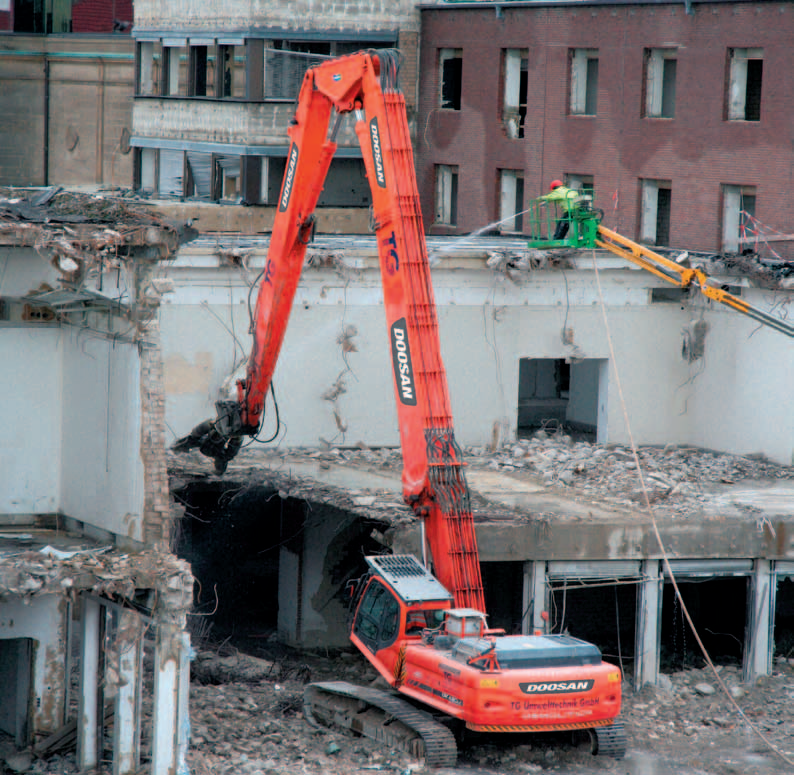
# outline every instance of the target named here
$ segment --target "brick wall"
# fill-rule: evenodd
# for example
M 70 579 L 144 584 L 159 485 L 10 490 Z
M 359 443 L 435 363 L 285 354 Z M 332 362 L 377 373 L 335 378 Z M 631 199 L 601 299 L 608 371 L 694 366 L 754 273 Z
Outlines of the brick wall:
M 721 184 L 751 185 L 757 188 L 756 217 L 780 231 L 790 232 L 794 206 L 788 193 L 792 186 L 794 83 L 780 74 L 794 71 L 794 6 L 784 2 L 728 3 L 694 3 L 694 15 L 686 15 L 684 4 L 503 7 L 499 16 L 493 7 L 422 11 L 421 73 L 417 159 L 426 224 L 432 224 L 434 164 L 459 165 L 457 232 L 467 233 L 498 218 L 498 169 L 523 169 L 527 199 L 546 193 L 549 181 L 567 173 L 595 176 L 596 204 L 605 211 L 605 224 L 631 237 L 637 237 L 641 178 L 672 180 L 670 244 L 695 250 L 716 250 L 720 248 Z M 762 119 L 757 122 L 729 122 L 725 120 L 727 53 L 729 47 L 763 47 Z M 677 91 L 674 119 L 642 118 L 644 49 L 656 47 L 677 47 Z M 501 57 L 504 48 L 528 49 L 528 113 L 524 139 L 507 139 L 501 125 Z M 568 51 L 573 48 L 599 49 L 598 111 L 595 117 L 568 116 Z M 437 62 L 439 47 L 463 49 L 461 111 L 439 110 Z

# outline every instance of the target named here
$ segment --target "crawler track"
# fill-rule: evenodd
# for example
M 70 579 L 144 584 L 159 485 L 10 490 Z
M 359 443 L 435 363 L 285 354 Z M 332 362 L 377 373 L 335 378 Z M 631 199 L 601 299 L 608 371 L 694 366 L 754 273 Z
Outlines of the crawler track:
M 457 759 L 457 748 L 454 735 L 447 727 L 433 719 L 432 715 L 415 707 L 401 698 L 389 693 L 344 682 L 322 682 L 308 685 L 304 691 L 304 714 L 308 722 L 316 726 L 336 726 L 361 734 L 407 752 L 418 759 L 424 759 L 427 767 L 453 767 Z
M 594 730 L 596 739 L 594 754 L 620 759 L 624 758 L 626 751 L 626 738 L 622 722 L 616 722 L 609 726 L 599 727 Z

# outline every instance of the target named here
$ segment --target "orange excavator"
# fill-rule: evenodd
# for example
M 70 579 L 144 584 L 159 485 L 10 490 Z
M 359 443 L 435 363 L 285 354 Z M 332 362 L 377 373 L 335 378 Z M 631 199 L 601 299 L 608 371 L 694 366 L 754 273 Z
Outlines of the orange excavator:
M 289 134 L 291 141 L 273 229 L 255 309 L 252 348 L 245 378 L 238 383 L 238 401 L 218 402 L 218 419 L 202 424 L 174 446 L 178 451 L 196 447 L 214 459 L 221 472 L 240 447 L 243 436 L 257 434 L 314 222 L 313 213 L 336 148 L 335 138 L 342 116 L 353 113 L 371 192 L 403 457 L 403 495 L 421 525 L 423 556 L 389 555 L 366 557 L 369 572 L 351 588 L 351 639 L 391 688 L 388 692 L 341 682 L 313 683 L 305 691 L 305 713 L 310 722 L 339 725 L 405 749 L 434 766 L 451 766 L 457 758 L 455 728 L 484 732 L 585 732 L 594 752 L 622 758 L 627 744 L 621 722 L 621 672 L 603 660 L 597 646 L 563 634 L 508 635 L 487 626 L 477 543 L 461 451 L 454 436 L 447 383 L 440 352 L 437 319 L 404 100 L 397 87 L 398 59 L 393 51 L 363 52 L 324 62 L 306 72 Z

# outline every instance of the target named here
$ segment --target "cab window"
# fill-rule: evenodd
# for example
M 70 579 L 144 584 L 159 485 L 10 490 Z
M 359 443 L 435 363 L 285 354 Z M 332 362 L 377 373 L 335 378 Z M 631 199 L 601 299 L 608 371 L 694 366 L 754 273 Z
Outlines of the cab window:
M 398 632 L 399 618 L 399 604 L 388 589 L 378 582 L 372 582 L 369 586 L 359 607 L 354 628 L 354 632 L 369 649 L 374 652 L 391 645 L 396 638 Z

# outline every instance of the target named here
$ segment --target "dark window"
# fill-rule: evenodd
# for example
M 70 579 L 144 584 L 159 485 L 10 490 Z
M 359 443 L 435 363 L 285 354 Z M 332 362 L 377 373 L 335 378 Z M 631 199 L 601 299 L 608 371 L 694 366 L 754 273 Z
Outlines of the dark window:
M 519 91 L 519 116 L 520 120 L 519 127 L 519 138 L 524 138 L 525 125 L 527 110 L 528 80 L 528 59 L 521 59 L 521 65 Z
M 750 121 L 760 121 L 761 94 L 763 63 L 763 59 L 750 59 L 747 63 L 747 82 L 745 104 L 745 120 Z
M 675 114 L 676 86 L 677 59 L 665 59 L 663 63 L 661 116 L 667 118 L 673 118 Z
M 441 64 L 441 107 L 445 109 L 460 110 L 461 104 L 462 57 L 458 56 L 443 56 Z
M 207 69 L 208 55 L 207 46 L 192 46 L 190 50 L 191 80 L 191 95 L 196 96 L 207 96 Z
M 599 60 L 596 58 L 587 58 L 586 82 L 585 114 L 590 115 L 596 115 L 597 113 L 598 72 L 599 68 Z
M 399 626 L 399 604 L 387 588 L 377 581 L 371 581 L 358 610 L 354 627 L 354 632 L 373 653 L 392 644 L 397 636 Z
M 657 192 L 656 231 L 656 244 L 665 246 L 670 244 L 670 223 L 671 201 L 671 189 L 660 187 Z

